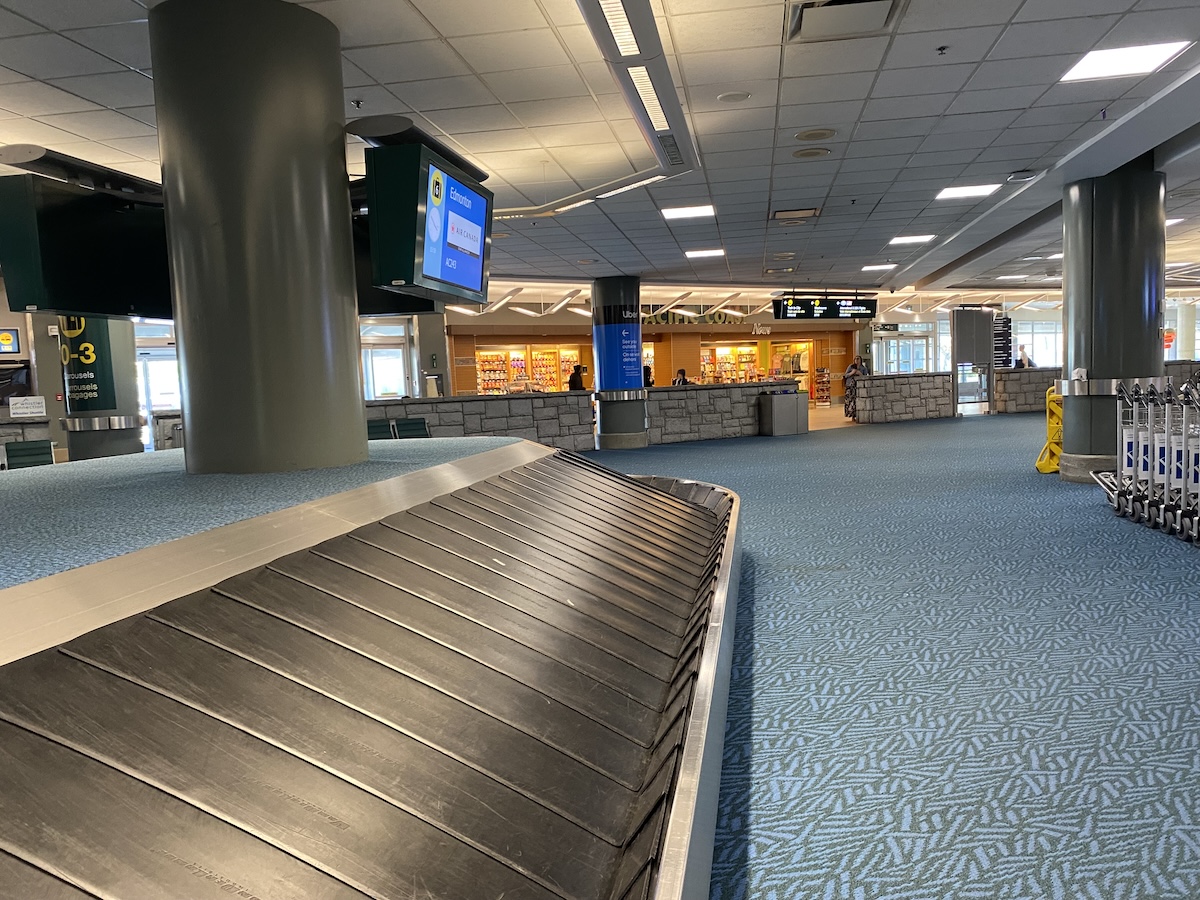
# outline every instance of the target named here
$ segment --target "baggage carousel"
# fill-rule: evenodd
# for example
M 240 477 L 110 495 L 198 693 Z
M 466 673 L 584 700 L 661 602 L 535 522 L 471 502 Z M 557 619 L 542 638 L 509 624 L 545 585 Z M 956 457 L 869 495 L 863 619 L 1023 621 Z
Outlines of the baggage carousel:
M 463 467 L 407 475 L 386 489 L 394 512 L 172 597 L 139 590 L 141 611 L 112 603 L 112 622 L 0 666 L 0 897 L 122 900 L 357 898 L 633 900 L 707 897 L 738 574 L 737 497 L 712 485 L 625 477 L 572 454 L 523 444 L 489 455 L 509 460 L 480 479 Z M 196 554 L 185 540 L 149 551 L 172 585 Z M 229 525 L 203 540 L 244 542 L 247 528 Z

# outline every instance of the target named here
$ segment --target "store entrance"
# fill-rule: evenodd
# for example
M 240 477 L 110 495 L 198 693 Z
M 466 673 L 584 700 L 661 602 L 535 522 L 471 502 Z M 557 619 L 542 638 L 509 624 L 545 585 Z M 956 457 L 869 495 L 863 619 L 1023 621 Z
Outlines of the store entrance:
M 812 340 L 786 343 L 771 343 L 771 375 L 796 379 L 799 390 L 809 392 L 810 398 L 814 397 L 812 385 L 812 372 L 813 344 Z
M 913 335 L 900 334 L 893 336 L 874 340 L 874 358 L 881 370 L 874 374 L 904 374 L 923 373 L 931 371 L 930 364 L 931 357 L 930 338 L 924 335 Z

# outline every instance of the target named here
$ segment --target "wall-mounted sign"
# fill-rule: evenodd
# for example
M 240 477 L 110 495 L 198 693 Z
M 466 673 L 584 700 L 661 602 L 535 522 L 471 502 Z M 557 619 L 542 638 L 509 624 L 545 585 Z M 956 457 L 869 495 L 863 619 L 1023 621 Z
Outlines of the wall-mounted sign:
M 46 411 L 45 396 L 24 396 L 22 397 L 12 397 L 8 398 L 10 417 L 15 418 L 46 418 Z
M 874 330 L 877 332 L 898 332 L 900 329 L 899 323 L 880 323 L 875 326 Z
M 848 319 L 873 318 L 877 312 L 877 302 L 876 298 L 832 296 L 828 297 L 785 296 L 776 298 L 774 302 L 774 315 L 776 319 Z
M 716 325 L 733 324 L 744 324 L 742 317 L 731 315 L 721 311 L 698 316 L 687 316 L 671 311 L 663 313 L 657 313 L 641 320 L 643 325 L 674 325 L 685 324 L 689 325 L 700 324 Z
M 771 326 L 757 323 L 752 324 L 752 334 L 761 335 L 767 335 L 771 334 Z
M 73 415 L 80 412 L 115 410 L 116 396 L 107 319 L 97 317 L 59 316 L 60 345 L 66 390 L 67 413 Z

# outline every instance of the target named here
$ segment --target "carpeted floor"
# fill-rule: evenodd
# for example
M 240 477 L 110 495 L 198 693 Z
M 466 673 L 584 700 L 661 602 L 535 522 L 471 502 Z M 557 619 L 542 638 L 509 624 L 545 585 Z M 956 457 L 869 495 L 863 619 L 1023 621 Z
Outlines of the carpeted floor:
M 725 485 L 741 494 L 744 561 L 712 891 L 714 900 L 958 900 L 1200 898 L 1200 549 L 1112 516 L 1098 488 L 1063 483 L 1032 468 L 1044 437 L 1044 417 L 1033 414 L 830 430 L 802 436 L 702 442 L 588 456 L 622 471 L 689 477 Z
M 0 499 L 4 513 L 3 533 L 0 537 L 0 589 L 168 541 L 412 472 L 513 443 L 516 439 L 503 436 L 369 442 L 369 459 L 363 463 L 332 469 L 260 475 L 187 475 L 182 449 L 0 472 Z

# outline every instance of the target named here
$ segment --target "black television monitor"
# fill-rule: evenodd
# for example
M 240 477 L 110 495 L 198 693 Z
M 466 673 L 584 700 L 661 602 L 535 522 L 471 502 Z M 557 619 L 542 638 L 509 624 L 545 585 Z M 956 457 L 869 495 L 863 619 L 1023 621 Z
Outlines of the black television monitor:
M 491 238 L 493 194 L 469 176 L 420 144 L 373 147 L 366 150 L 367 190 L 373 283 L 377 287 L 431 300 L 486 302 Z
M 32 174 L 0 176 L 0 265 L 11 311 L 51 311 L 84 315 L 170 318 L 172 314 L 167 241 L 163 207 L 105 191 L 92 190 Z
M 875 318 L 877 311 L 877 298 L 825 296 L 809 295 L 805 296 L 785 296 L 774 298 L 774 318 L 779 319 L 820 319 L 824 320 L 867 319 Z

